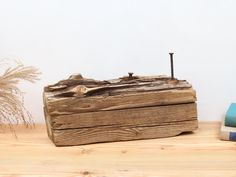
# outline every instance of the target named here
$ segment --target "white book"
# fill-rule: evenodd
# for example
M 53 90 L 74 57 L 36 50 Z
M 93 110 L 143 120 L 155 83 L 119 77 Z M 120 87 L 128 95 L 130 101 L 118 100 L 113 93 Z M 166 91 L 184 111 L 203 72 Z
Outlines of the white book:
M 233 127 L 225 126 L 225 117 L 222 121 L 222 123 L 220 131 L 220 139 L 223 140 L 236 141 L 236 127 Z

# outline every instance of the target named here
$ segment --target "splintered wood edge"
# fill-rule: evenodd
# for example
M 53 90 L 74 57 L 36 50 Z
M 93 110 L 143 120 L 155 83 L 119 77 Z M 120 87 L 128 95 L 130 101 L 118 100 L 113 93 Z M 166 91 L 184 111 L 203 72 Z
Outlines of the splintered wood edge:
M 192 86 L 185 80 L 181 80 L 168 78 L 161 76 L 141 76 L 129 77 L 125 76 L 118 79 L 100 81 L 98 80 L 84 78 L 79 74 L 69 78 L 70 79 L 60 81 L 56 84 L 47 86 L 44 88 L 44 92 L 51 92 L 54 96 L 67 97 L 75 96 L 75 95 L 84 97 L 94 95 L 111 94 L 111 95 L 127 93 L 129 92 L 146 91 L 162 90 L 180 88 L 191 88 Z M 75 80 L 76 76 L 80 76 Z
M 135 81 L 148 81 L 150 82 L 158 80 L 172 80 L 171 77 L 163 75 L 149 76 L 137 76 L 133 77 L 130 79 L 129 77 L 125 76 L 115 79 L 105 80 L 97 80 L 89 78 L 83 78 L 81 74 L 76 74 L 78 75 L 72 75 L 67 79 L 62 80 L 56 83 L 56 84 L 49 85 L 45 87 L 44 86 L 44 91 L 47 92 L 64 89 L 68 87 L 74 86 L 77 85 L 88 85 L 99 86 L 107 84 L 111 84 L 125 83 L 129 83 Z M 183 80 L 173 79 L 176 81 L 185 81 Z M 123 82 L 121 81 L 125 81 Z

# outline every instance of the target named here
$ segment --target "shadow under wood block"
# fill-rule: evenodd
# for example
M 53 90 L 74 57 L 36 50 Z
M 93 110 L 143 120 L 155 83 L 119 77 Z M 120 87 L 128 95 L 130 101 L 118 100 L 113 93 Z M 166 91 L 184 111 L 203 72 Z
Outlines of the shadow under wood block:
M 56 84 L 45 87 L 43 96 L 44 98 L 44 110 L 48 133 L 49 136 L 56 146 L 63 146 L 78 145 L 95 143 L 157 138 L 167 137 L 179 135 L 183 132 L 190 132 L 195 130 L 198 126 L 197 116 L 196 95 L 195 91 L 187 81 L 175 79 L 165 76 L 134 76 L 130 72 L 129 76 L 123 77 L 117 79 L 102 81 L 84 78 L 80 75 L 72 75 L 69 79 L 60 81 Z

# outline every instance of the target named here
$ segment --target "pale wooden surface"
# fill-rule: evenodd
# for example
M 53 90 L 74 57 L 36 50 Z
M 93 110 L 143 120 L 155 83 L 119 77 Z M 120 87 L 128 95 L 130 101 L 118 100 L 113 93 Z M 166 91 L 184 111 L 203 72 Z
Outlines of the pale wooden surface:
M 18 139 L 15 139 L 14 135 L 8 132 L 0 133 L 0 176 L 92 176 L 98 176 L 102 177 L 119 176 L 119 177 L 126 176 L 142 177 L 155 176 L 174 176 L 189 177 L 194 176 L 203 177 L 214 176 L 225 177 L 229 176 L 236 177 L 236 142 L 222 141 L 218 140 L 219 123 L 199 123 L 199 129 L 193 134 L 189 134 L 168 138 L 147 140 L 123 142 L 109 143 L 70 147 L 55 147 L 52 142 L 48 139 L 46 132 L 46 127 L 43 125 L 37 125 L 35 129 L 25 129 L 21 127 L 16 130 Z

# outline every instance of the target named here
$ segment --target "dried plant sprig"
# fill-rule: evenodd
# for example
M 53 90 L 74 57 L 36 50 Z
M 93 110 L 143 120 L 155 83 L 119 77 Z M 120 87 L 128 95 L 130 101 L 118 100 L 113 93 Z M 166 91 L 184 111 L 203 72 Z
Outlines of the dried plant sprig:
M 24 123 L 22 124 L 29 125 L 33 123 L 32 119 L 32 115 L 27 110 L 24 105 L 23 93 L 21 91 L 18 87 L 18 83 L 21 81 L 27 81 L 33 83 L 37 80 L 39 80 L 38 76 L 39 76 L 40 72 L 36 68 L 29 66 L 25 66 L 21 63 L 17 63 L 17 66 L 13 68 L 9 67 L 5 70 L 1 76 L 0 74 L 0 125 L 3 124 L 9 124 L 11 129 L 13 124 Z

